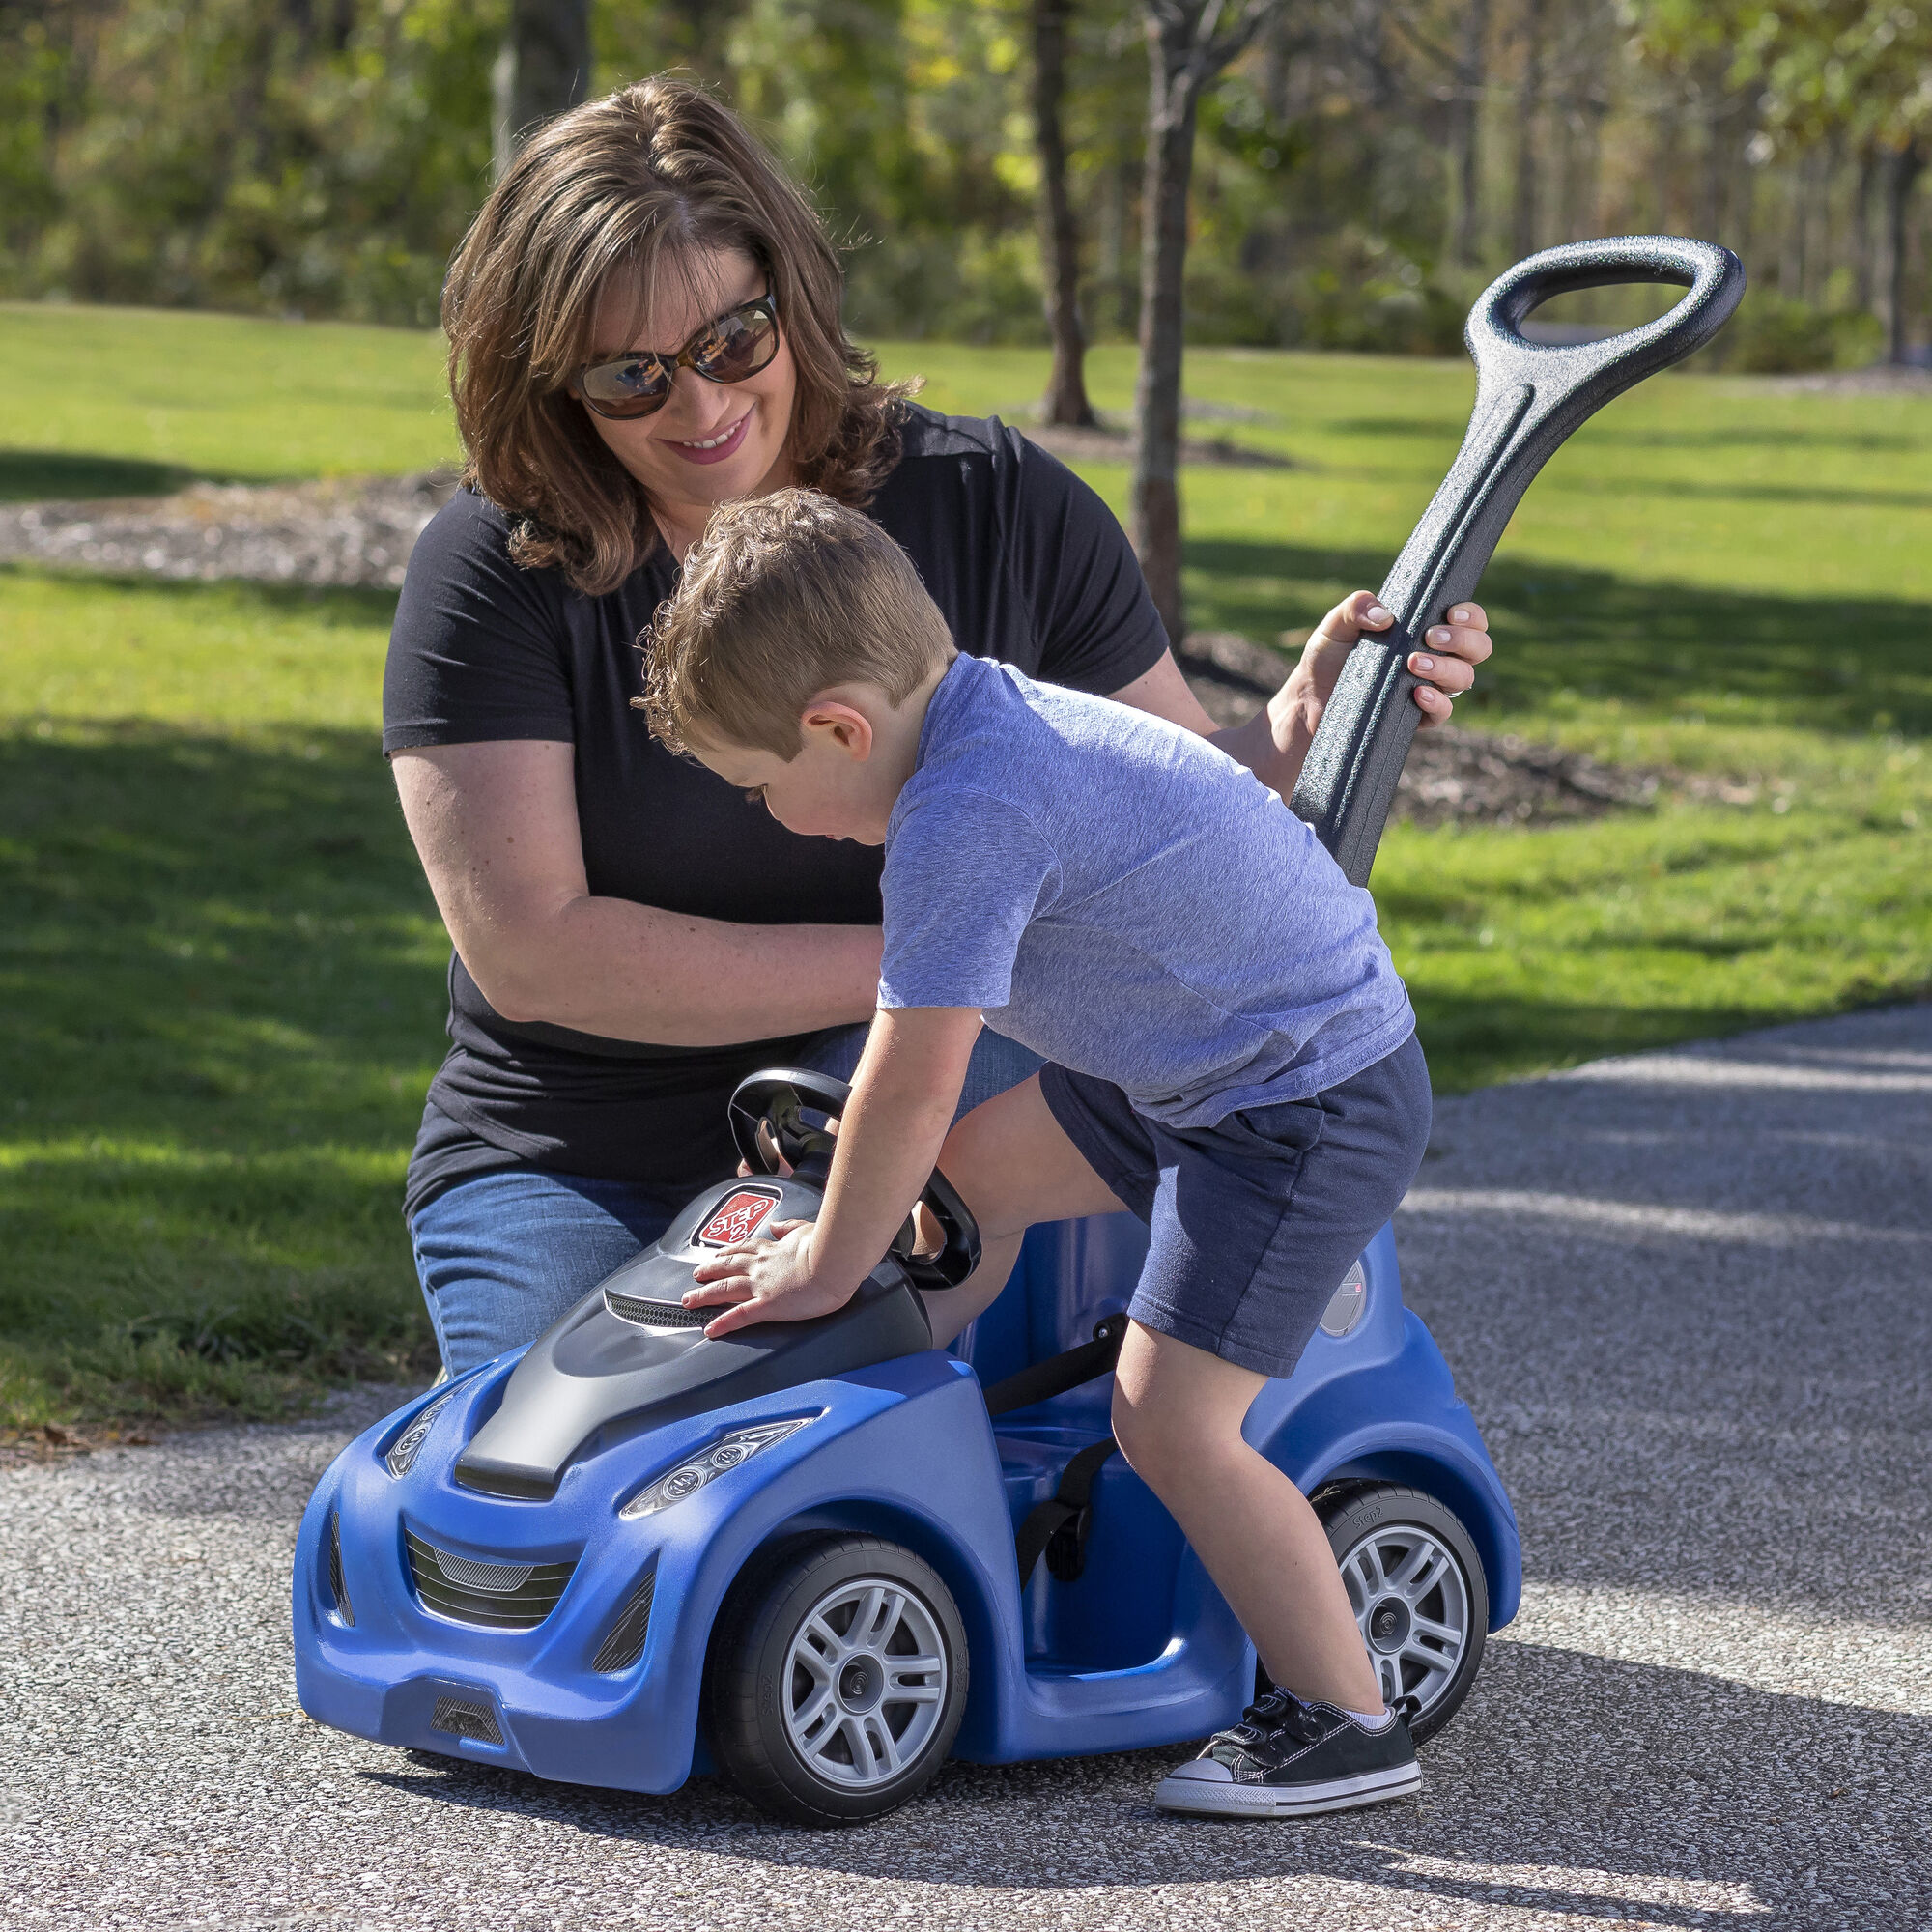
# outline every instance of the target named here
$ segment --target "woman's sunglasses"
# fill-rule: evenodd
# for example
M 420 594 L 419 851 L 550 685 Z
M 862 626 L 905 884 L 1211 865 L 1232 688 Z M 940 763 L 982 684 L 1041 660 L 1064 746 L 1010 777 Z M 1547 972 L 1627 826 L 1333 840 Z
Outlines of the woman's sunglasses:
M 673 355 L 636 351 L 584 368 L 570 384 L 571 390 L 595 413 L 611 419 L 636 419 L 655 413 L 670 399 L 678 368 L 688 366 L 703 379 L 722 384 L 735 384 L 757 374 L 772 362 L 780 343 L 774 297 L 768 292 L 743 303 L 706 324 Z

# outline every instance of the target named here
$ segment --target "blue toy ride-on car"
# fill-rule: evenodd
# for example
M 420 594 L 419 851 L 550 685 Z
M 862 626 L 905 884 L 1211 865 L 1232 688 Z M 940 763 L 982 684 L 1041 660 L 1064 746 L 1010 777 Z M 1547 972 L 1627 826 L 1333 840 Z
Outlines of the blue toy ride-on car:
M 1170 1516 L 1118 1454 L 1109 1434 L 1110 1374 L 1148 1237 L 1123 1214 L 1034 1229 L 1007 1290 L 949 1351 L 933 1349 L 922 1293 L 963 1281 L 979 1253 L 970 1214 L 937 1173 L 923 1198 L 945 1237 L 937 1256 L 915 1251 L 911 1223 L 846 1307 L 814 1321 L 750 1326 L 714 1341 L 680 1298 L 707 1254 L 820 1207 L 842 1085 L 779 1068 L 738 1089 L 731 1125 L 753 1173 L 703 1190 L 664 1234 L 535 1341 L 421 1397 L 350 1444 L 322 1479 L 299 1529 L 293 1592 L 298 1695 L 307 1713 L 355 1735 L 568 1781 L 662 1794 L 713 1768 L 776 1815 L 814 1825 L 874 1817 L 908 1800 L 953 1755 L 993 1763 L 1182 1744 L 1236 1722 L 1257 1687 L 1256 1653 Z M 1403 1301 L 1392 1231 L 1384 1229 L 1349 1271 L 1292 1377 L 1266 1384 L 1246 1417 L 1246 1438 L 1315 1499 L 1388 1699 L 1408 1698 L 1418 1741 L 1447 1723 L 1468 1691 L 1490 1633 L 1516 1613 L 1520 1578 L 1517 1527 L 1502 1487 L 1435 1341 Z M 1468 441 L 1381 594 L 1399 629 L 1352 652 L 1293 800 L 1355 879 L 1365 878 L 1415 718 L 1404 664 L 1410 639 L 1472 587 L 1521 490 L 1564 435 L 1605 399 L 1710 338 L 1738 299 L 1736 261 L 1706 244 L 1645 238 L 1548 251 L 1504 275 L 1472 313 L 1469 337 L 1483 376 Z M 1691 293 L 1660 322 L 1582 351 L 1525 344 L 1516 327 L 1537 302 L 1568 287 L 1672 280 Z
M 679 1298 L 712 1247 L 818 1207 L 833 1142 L 816 1123 L 844 1101 L 842 1083 L 781 1069 L 747 1081 L 732 1103 L 741 1148 L 762 1161 L 774 1147 L 792 1172 L 720 1182 L 529 1349 L 489 1364 L 372 1429 L 338 1460 L 312 1500 L 298 1547 L 296 1603 L 299 1691 L 309 1713 L 350 1732 L 577 1781 L 661 1792 L 683 1783 L 700 1749 L 766 1808 L 810 1823 L 872 1816 L 905 1800 L 952 1753 L 992 1762 L 1179 1743 L 1235 1722 L 1255 1691 L 1256 1655 L 1163 1507 L 1111 1448 L 1108 1375 L 1147 1236 L 1124 1214 L 1035 1230 L 1009 1286 L 951 1354 L 933 1350 L 920 1293 L 970 1268 L 978 1242 L 966 1212 L 937 1176 L 926 1196 L 949 1238 L 939 1258 L 891 1253 L 844 1310 L 811 1321 L 756 1325 L 713 1342 Z M 1248 1438 L 1318 1498 L 1388 1695 L 1414 1697 L 1423 1735 L 1452 1715 L 1477 1670 L 1486 1633 L 1515 1612 L 1520 1560 L 1509 1504 L 1436 1347 L 1401 1299 L 1392 1235 L 1382 1233 L 1343 1283 L 1293 1378 L 1270 1383 L 1248 1416 Z

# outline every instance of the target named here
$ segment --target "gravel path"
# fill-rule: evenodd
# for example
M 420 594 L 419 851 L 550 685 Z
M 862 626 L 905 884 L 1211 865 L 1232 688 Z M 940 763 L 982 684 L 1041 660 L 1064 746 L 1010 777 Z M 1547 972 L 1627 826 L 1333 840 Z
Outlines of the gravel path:
M 285 1588 L 298 1507 L 337 1445 L 395 1392 L 366 1392 L 321 1423 L 221 1432 L 0 1474 L 0 1918 L 9 1927 L 1021 1927 L 1517 1928 L 1597 1925 L 1898 1928 L 1932 1924 L 1925 1827 L 1932 1797 L 1932 1004 L 1617 1062 L 1442 1103 L 1433 1154 L 1400 1224 L 1411 1302 L 1434 1325 L 1486 1430 L 1522 1519 L 1529 1590 L 1461 1717 L 1426 1752 L 1422 1799 L 1339 1819 L 1242 1827 L 1165 1821 L 1147 1803 L 1165 1752 L 1009 1769 L 951 1768 L 928 1799 L 874 1828 L 822 1835 L 773 1828 L 709 1780 L 662 1801 L 585 1792 L 382 1748 L 318 1729 L 294 1707 Z

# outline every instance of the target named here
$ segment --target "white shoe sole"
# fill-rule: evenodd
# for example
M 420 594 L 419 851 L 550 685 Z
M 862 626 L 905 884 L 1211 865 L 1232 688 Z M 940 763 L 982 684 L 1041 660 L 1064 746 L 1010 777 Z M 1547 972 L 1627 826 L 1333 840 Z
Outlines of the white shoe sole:
M 1412 1795 L 1421 1785 L 1420 1766 L 1413 1762 L 1325 1783 L 1280 1787 L 1174 1776 L 1162 1780 L 1153 1795 L 1156 1807 L 1172 1812 L 1221 1817 L 1295 1817 L 1357 1808 Z

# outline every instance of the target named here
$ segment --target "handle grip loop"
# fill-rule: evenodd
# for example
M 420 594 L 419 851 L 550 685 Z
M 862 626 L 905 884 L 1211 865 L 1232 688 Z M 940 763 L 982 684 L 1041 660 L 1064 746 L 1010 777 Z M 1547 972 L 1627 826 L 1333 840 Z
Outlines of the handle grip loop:
M 1481 296 L 1468 316 L 1464 337 L 1478 371 L 1477 394 L 1462 448 L 1382 585 L 1380 601 L 1397 620 L 1390 632 L 1364 639 L 1351 650 L 1321 718 L 1292 799 L 1293 810 L 1311 823 L 1353 885 L 1365 885 L 1419 717 L 1406 659 L 1419 638 L 1456 604 L 1471 597 L 1520 499 L 1544 464 L 1575 430 L 1613 398 L 1709 343 L 1734 311 L 1745 291 L 1744 267 L 1727 248 L 1683 237 L 1636 236 L 1573 243 L 1542 251 L 1508 270 Z M 1570 345 L 1533 343 L 1520 327 L 1537 306 L 1565 292 L 1630 284 L 1673 284 L 1689 291 L 1664 316 L 1602 341 Z

